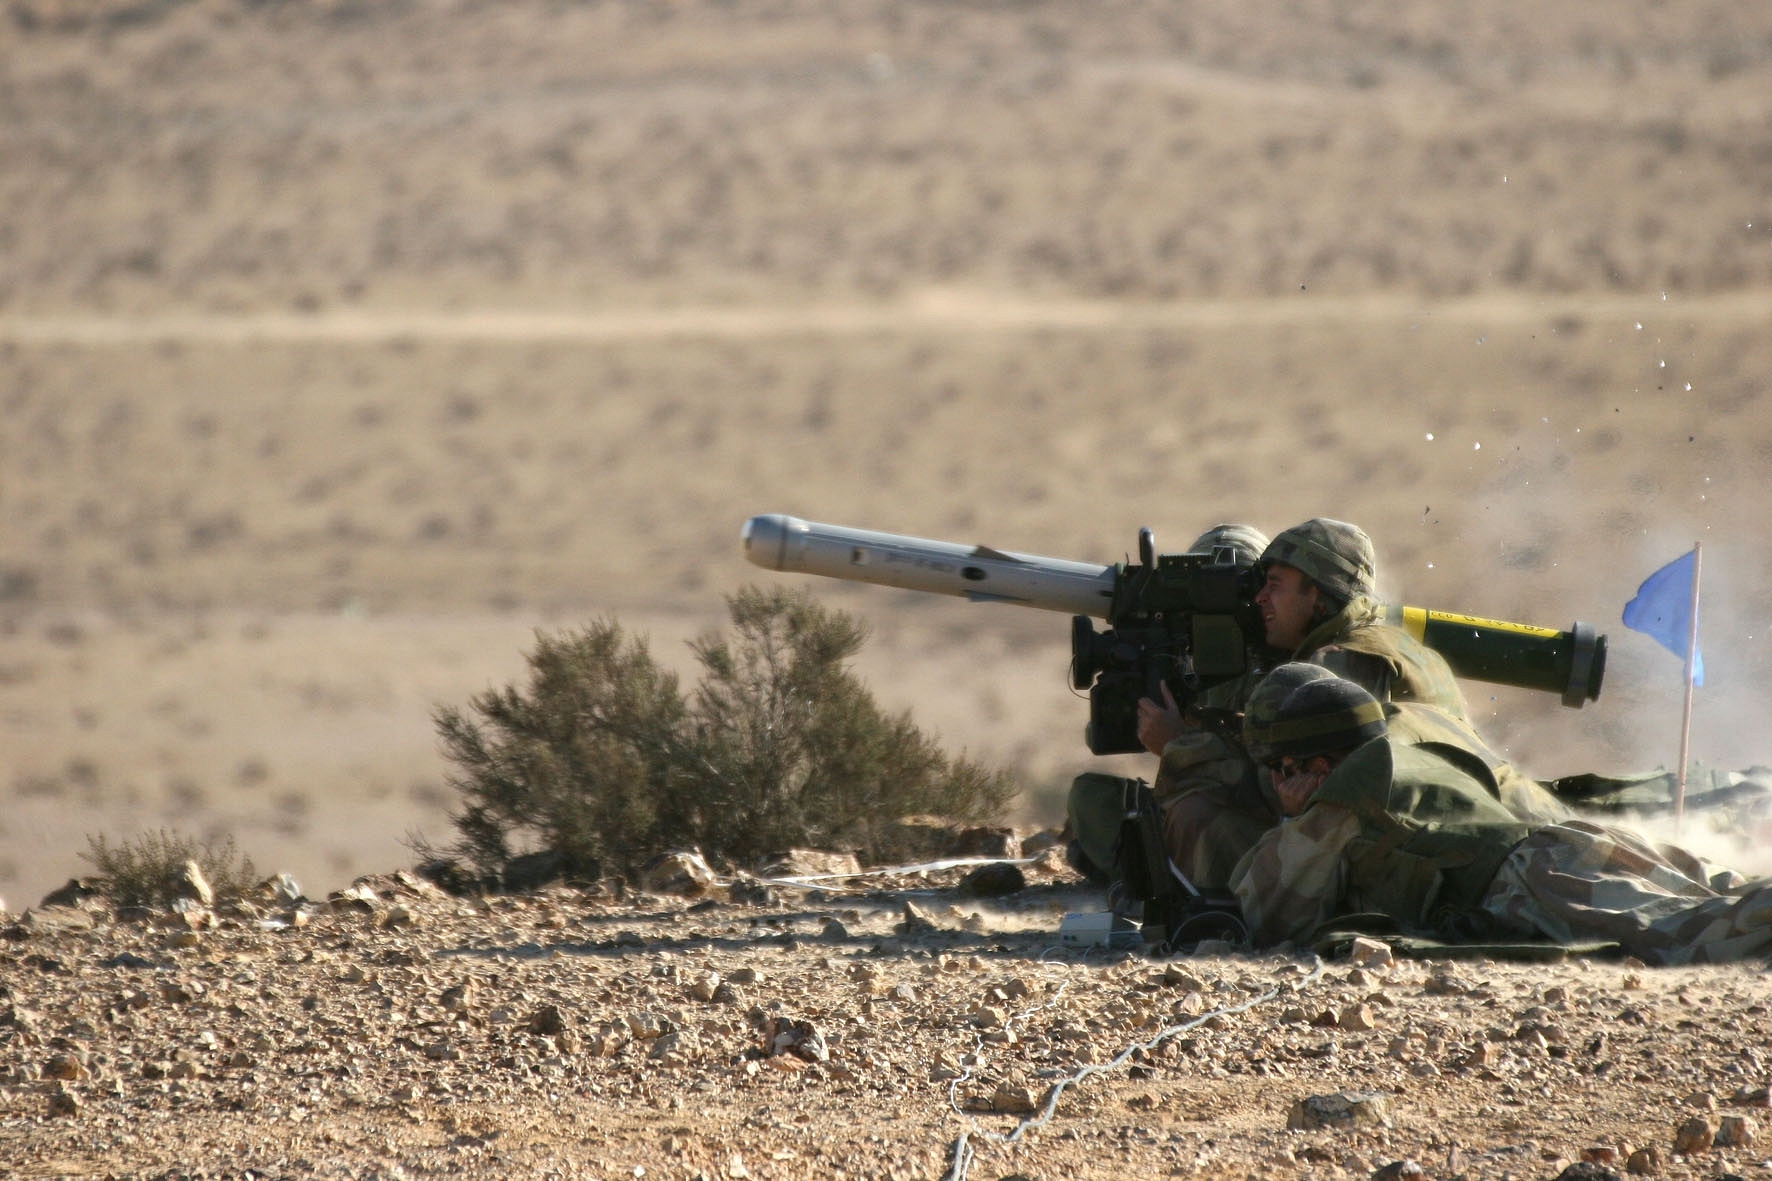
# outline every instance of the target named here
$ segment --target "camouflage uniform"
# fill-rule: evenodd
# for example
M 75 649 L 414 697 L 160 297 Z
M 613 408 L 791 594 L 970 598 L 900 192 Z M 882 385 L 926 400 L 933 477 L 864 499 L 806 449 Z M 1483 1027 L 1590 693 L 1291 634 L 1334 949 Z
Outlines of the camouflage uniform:
M 1455 937 L 1545 938 L 1561 942 L 1611 940 L 1650 964 L 1713 962 L 1772 952 L 1772 882 L 1747 883 L 1672 846 L 1655 846 L 1625 829 L 1575 820 L 1530 827 L 1507 812 L 1482 780 L 1429 746 L 1406 746 L 1380 738 L 1359 747 L 1324 779 L 1306 809 L 1266 834 L 1237 867 L 1233 886 L 1256 945 L 1305 939 L 1325 923 L 1349 914 L 1382 913 L 1412 932 Z
M 1315 662 L 1367 689 L 1379 702 L 1410 701 L 1436 706 L 1461 722 L 1468 716 L 1464 699 L 1444 658 L 1401 629 L 1383 622 L 1381 606 L 1376 602 L 1376 555 L 1368 534 L 1351 523 L 1317 517 L 1281 532 L 1262 554 L 1263 565 L 1281 564 L 1299 570 L 1315 584 L 1329 605 L 1340 604 L 1339 610 L 1315 626 L 1288 659 Z
M 1165 746 L 1155 789 L 1163 817 L 1163 842 L 1172 862 L 1196 887 L 1227 887 L 1234 868 L 1245 851 L 1280 818 L 1261 788 L 1265 777 L 1246 754 L 1238 738 L 1216 729 L 1189 730 Z

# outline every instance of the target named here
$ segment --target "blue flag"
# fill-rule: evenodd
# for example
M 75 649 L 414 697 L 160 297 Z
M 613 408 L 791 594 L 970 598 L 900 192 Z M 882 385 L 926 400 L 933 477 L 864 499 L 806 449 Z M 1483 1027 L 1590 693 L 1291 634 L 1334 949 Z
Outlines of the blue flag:
M 1692 583 L 1695 551 L 1691 551 L 1672 561 L 1649 576 L 1640 586 L 1636 596 L 1624 607 L 1622 619 L 1625 626 L 1650 636 L 1670 651 L 1684 659 L 1693 633 L 1693 592 Z M 1704 685 L 1702 656 L 1694 642 L 1693 660 L 1693 685 Z

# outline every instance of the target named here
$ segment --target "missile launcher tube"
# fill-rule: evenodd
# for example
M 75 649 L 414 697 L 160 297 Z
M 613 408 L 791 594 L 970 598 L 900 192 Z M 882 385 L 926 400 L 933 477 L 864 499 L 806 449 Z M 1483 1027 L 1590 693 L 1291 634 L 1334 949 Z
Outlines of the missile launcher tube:
M 811 522 L 787 515 L 767 514 L 749 518 L 741 534 L 746 557 L 755 565 L 777 571 L 805 573 L 990 602 L 1006 602 L 1079 616 L 1108 619 L 1119 568 Z M 1606 637 L 1579 621 L 1568 632 L 1407 606 L 1387 606 L 1386 619 L 1440 653 L 1460 677 L 1556 693 L 1566 706 L 1577 707 L 1599 695 L 1605 669 Z
M 750 517 L 742 531 L 745 554 L 752 563 L 772 570 L 812 574 L 984 601 L 1006 602 L 1071 614 L 1107 618 L 1115 584 L 1115 569 L 1110 567 L 804 521 L 791 516 L 773 514 Z

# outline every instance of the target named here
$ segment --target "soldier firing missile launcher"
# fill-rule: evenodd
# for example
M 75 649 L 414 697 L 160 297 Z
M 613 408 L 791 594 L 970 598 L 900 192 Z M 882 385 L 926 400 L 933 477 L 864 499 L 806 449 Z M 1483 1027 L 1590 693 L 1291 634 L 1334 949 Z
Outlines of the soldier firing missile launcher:
M 1224 546 L 1209 553 L 1158 554 L 1149 528 L 1139 532 L 1139 562 L 1105 566 L 812 522 L 777 513 L 750 517 L 741 534 L 747 559 L 767 569 L 813 574 L 990 602 L 1004 602 L 1073 614 L 1071 683 L 1090 694 L 1089 747 L 1097 755 L 1137 751 L 1136 714 L 1139 697 L 1157 697 L 1164 681 L 1184 706 L 1201 690 L 1285 659 L 1263 644 L 1264 628 L 1253 601 L 1260 568 Z M 1404 606 L 1388 606 L 1385 617 L 1440 653 L 1458 676 L 1556 693 L 1567 707 L 1598 698 L 1604 671 L 1607 639 L 1580 621 L 1563 631 Z

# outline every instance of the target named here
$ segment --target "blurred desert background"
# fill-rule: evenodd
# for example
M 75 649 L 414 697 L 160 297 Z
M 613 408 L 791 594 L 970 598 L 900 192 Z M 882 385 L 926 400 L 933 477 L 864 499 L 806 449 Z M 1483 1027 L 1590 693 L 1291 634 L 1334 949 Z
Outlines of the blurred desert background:
M 1484 731 L 1536 775 L 1671 765 L 1680 739 L 1680 662 L 1618 619 L 1643 577 L 1703 541 L 1705 684 L 1693 709 L 1693 757 L 1730 768 L 1772 761 L 1772 540 L 1772 5 L 1685 0 L 1581 4 L 1258 0 L 1238 4 L 484 0 L 9 0 L 0 6 L 0 895 L 14 911 L 79 872 L 88 835 L 231 834 L 262 871 L 292 871 L 313 894 L 410 861 L 409 834 L 448 839 L 451 798 L 430 712 L 521 677 L 533 634 L 612 615 L 690 674 L 687 639 L 725 622 L 725 596 L 748 582 L 797 581 L 874 627 L 859 668 L 883 702 L 1026 782 L 1020 820 L 1056 823 L 1068 778 L 1089 767 L 1149 773 L 1145 760 L 1088 756 L 1061 615 L 766 573 L 742 560 L 739 526 L 762 512 L 1093 562 L 1122 560 L 1146 525 L 1170 551 L 1221 519 L 1279 529 L 1316 514 L 1354 519 L 1373 533 L 1393 600 L 1558 627 L 1585 619 L 1611 636 L 1605 692 L 1579 712 L 1538 694 L 1466 683 Z

